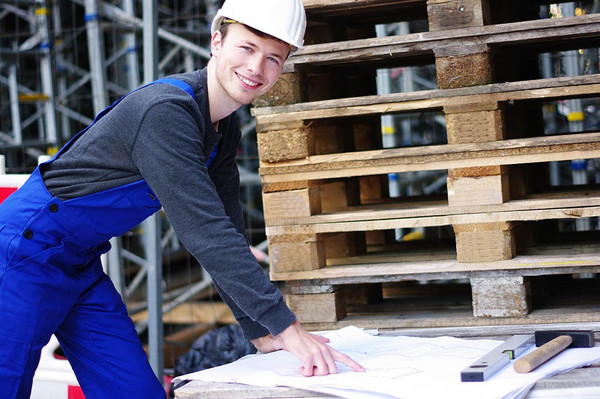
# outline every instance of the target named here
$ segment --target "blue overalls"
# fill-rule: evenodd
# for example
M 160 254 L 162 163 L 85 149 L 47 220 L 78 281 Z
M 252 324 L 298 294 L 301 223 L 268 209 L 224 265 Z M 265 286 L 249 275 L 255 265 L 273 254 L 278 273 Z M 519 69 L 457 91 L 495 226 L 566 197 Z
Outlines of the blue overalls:
M 33 376 L 40 358 L 40 352 L 52 334 L 56 335 L 74 370 L 87 399 L 101 398 L 122 399 L 165 399 L 165 391 L 150 367 L 145 353 L 121 298 L 102 268 L 99 256 L 110 249 L 109 239 L 123 234 L 160 209 L 161 205 L 147 183 L 143 180 L 97 193 L 63 201 L 51 195 L 46 189 L 38 166 L 23 186 L 0 205 L 0 399 L 29 398 Z M 176 85 L 194 96 L 193 90 L 183 81 L 162 78 L 158 82 Z M 112 109 L 120 99 L 98 115 L 92 124 Z M 51 162 L 68 147 L 68 143 L 55 157 Z M 76 135 L 72 140 L 87 130 L 89 126 Z

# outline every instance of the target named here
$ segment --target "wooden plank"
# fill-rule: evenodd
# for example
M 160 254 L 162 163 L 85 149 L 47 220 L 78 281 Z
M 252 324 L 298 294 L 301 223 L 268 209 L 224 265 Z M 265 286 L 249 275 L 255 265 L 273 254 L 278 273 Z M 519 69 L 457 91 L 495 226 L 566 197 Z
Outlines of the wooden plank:
M 269 246 L 270 268 L 274 273 L 317 269 L 326 265 L 325 261 L 324 240 L 319 236 L 310 234 L 292 235 L 269 237 Z
M 413 280 L 453 279 L 473 277 L 489 277 L 516 274 L 522 276 L 533 276 L 553 274 L 596 273 L 600 270 L 600 244 L 592 244 L 588 245 L 576 244 L 556 248 L 551 246 L 524 250 L 512 259 L 489 262 L 462 263 L 457 261 L 453 251 L 440 252 L 430 251 L 427 255 L 411 259 L 410 254 L 398 253 L 368 255 L 328 260 L 328 266 L 317 270 L 292 272 L 271 273 L 271 279 L 281 281 L 304 280 L 322 284 L 347 284 Z
M 516 251 L 516 243 L 513 223 L 500 222 L 502 223 L 482 223 L 454 226 L 456 246 L 456 257 L 459 262 L 491 262 L 514 258 Z
M 332 395 L 316 393 L 311 391 L 285 387 L 267 387 L 253 386 L 242 384 L 213 382 L 195 381 L 191 382 L 176 389 L 175 394 L 175 399 L 262 399 L 267 398 L 322 399 L 326 398 L 329 399 L 338 397 Z
M 330 293 L 302 294 L 301 295 L 289 294 L 285 296 L 286 303 L 301 323 L 306 323 L 335 322 L 342 319 L 346 316 L 346 301 L 343 289 L 336 289 Z
M 549 43 L 587 38 L 597 38 L 600 33 L 600 14 L 590 14 L 584 16 L 565 18 L 543 19 L 528 21 L 445 30 L 433 32 L 422 32 L 405 35 L 355 40 L 343 42 L 309 45 L 289 59 L 284 67 L 286 71 L 292 71 L 301 66 L 338 65 L 379 61 L 387 62 L 404 58 L 415 58 L 429 55 L 433 61 L 433 52 L 444 47 L 457 47 L 457 42 L 464 46 L 473 45 L 488 45 L 492 46 L 509 45 L 529 45 L 533 43 Z
M 366 206 L 345 212 L 340 212 L 324 215 L 315 215 L 308 218 L 286 218 L 272 221 L 266 230 L 268 236 L 274 236 L 292 234 L 311 234 L 375 230 L 453 225 L 475 223 L 491 223 L 498 222 L 577 218 L 600 216 L 600 191 L 595 190 L 566 197 L 562 193 L 548 194 L 541 196 L 533 196 L 528 199 L 511 200 L 501 204 L 452 206 L 445 206 L 439 202 L 427 203 L 410 207 L 388 205 L 380 208 Z
M 270 91 L 253 101 L 252 105 L 256 107 L 273 106 L 292 104 L 306 100 L 306 86 L 301 74 L 295 73 L 282 73 L 280 77 Z
M 600 217 L 600 206 L 593 206 L 589 207 L 581 207 L 535 210 L 523 210 L 519 211 L 480 213 L 434 216 L 418 218 L 402 218 L 396 219 L 332 223 L 305 225 L 272 226 L 265 229 L 268 236 L 277 236 L 293 234 L 317 234 L 352 231 L 386 230 L 398 228 L 407 228 L 440 226 L 462 224 L 511 222 L 524 221 L 534 221 L 556 219 L 575 219 L 595 217 Z
M 391 330 L 381 330 L 379 335 L 386 336 L 411 336 L 430 337 L 451 336 L 459 338 L 484 338 L 505 340 L 513 335 L 528 334 L 532 334 L 536 329 L 557 330 L 580 330 L 584 329 L 596 331 L 596 341 L 600 342 L 600 323 L 596 322 L 579 323 L 563 322 L 556 324 L 541 323 L 537 325 L 533 325 L 522 319 L 520 323 L 485 326 L 470 326 L 439 328 L 407 328 Z M 593 366 L 600 367 L 600 363 Z M 543 313 L 539 312 L 534 311 L 534 313 Z
M 473 143 L 438 145 L 418 147 L 386 149 L 311 156 L 305 159 L 269 164 L 262 163 L 259 170 L 263 183 L 273 183 L 287 181 L 326 179 L 343 177 L 375 175 L 402 172 L 505 165 L 525 164 L 567 160 L 596 158 L 600 157 L 600 132 L 549 136 L 494 141 L 482 143 Z
M 427 4 L 429 28 L 430 31 L 437 31 L 452 28 L 459 28 L 473 26 L 481 26 L 489 22 L 489 9 L 487 0 L 428 0 Z
M 304 7 L 309 16 L 316 13 L 330 15 L 338 15 L 342 12 L 357 14 L 361 14 L 368 10 L 371 11 L 384 11 L 392 7 L 396 8 L 400 7 L 404 8 L 409 7 L 426 7 L 426 0 L 303 0 Z
M 319 185 L 304 189 L 267 193 L 263 193 L 264 215 L 266 224 L 270 224 L 272 219 L 276 220 L 291 214 L 307 217 L 312 215 L 321 213 L 321 202 Z
M 506 202 L 510 197 L 508 173 L 503 174 L 482 176 L 464 177 L 455 178 L 451 177 L 447 177 L 447 189 L 449 206 L 460 206 L 464 204 L 477 205 L 500 204 Z
M 559 208 L 597 206 L 600 204 L 600 189 L 593 187 L 580 187 L 563 188 L 555 191 L 531 194 L 524 198 L 511 200 L 501 204 L 485 204 L 479 205 L 469 204 L 457 205 L 449 207 L 446 199 L 439 196 L 427 196 L 396 198 L 391 202 L 383 202 L 379 204 L 372 204 L 350 207 L 344 211 L 312 216 L 308 218 L 288 216 L 284 218 L 273 220 L 272 226 L 279 226 L 293 224 L 311 224 L 394 219 L 403 218 L 414 218 L 432 216 L 495 212 L 550 209 Z
M 236 322 L 229 308 L 223 302 L 189 302 L 181 304 L 163 315 L 163 322 L 174 324 L 189 324 L 196 323 L 213 324 L 217 323 L 222 324 L 232 324 Z M 148 319 L 147 311 L 143 311 L 131 315 L 132 320 L 136 322 Z
M 326 324 L 308 324 L 304 325 L 307 329 L 314 330 L 332 329 L 353 326 L 364 328 L 397 329 L 417 329 L 436 328 L 440 329 L 459 328 L 469 326 L 486 327 L 525 325 L 529 325 L 535 328 L 539 325 L 569 323 L 600 323 L 600 307 L 594 306 L 587 311 L 574 309 L 570 307 L 552 310 L 533 311 L 525 317 L 488 318 L 469 316 L 470 310 L 458 311 L 450 311 L 439 314 L 433 313 L 408 315 L 400 313 L 392 314 L 350 315 L 336 323 Z
M 330 24 L 332 19 L 346 26 L 371 27 L 379 23 L 387 23 L 420 19 L 427 19 L 426 0 L 304 0 L 303 2 L 307 15 L 309 26 L 309 33 L 311 26 L 319 23 Z
M 598 95 L 600 91 L 600 74 L 564 77 L 500 83 L 469 87 L 449 89 L 438 89 L 365 96 L 307 102 L 298 104 L 273 107 L 252 108 L 252 113 L 257 119 L 261 131 L 274 130 L 269 125 L 288 124 L 297 127 L 299 121 L 367 115 L 379 115 L 389 113 L 407 112 L 431 110 L 440 110 L 446 106 L 459 106 L 477 103 L 507 102 L 529 100 L 548 100 Z
M 457 107 L 445 107 L 444 112 L 446 117 L 447 141 L 450 144 L 470 143 L 490 141 L 503 139 L 505 135 L 504 110 L 500 109 L 486 110 L 473 110 L 469 111 L 453 112 L 452 109 Z M 494 105 L 498 108 L 498 104 Z
M 257 132 L 257 140 L 259 157 L 262 162 L 273 162 L 284 161 L 292 159 L 304 158 L 314 153 L 314 136 L 309 128 L 303 126 L 302 128 L 298 128 L 264 132 Z
M 440 89 L 448 89 L 489 84 L 494 82 L 494 64 L 491 53 L 487 48 L 481 49 L 479 45 L 474 49 L 462 46 L 450 51 L 445 51 L 443 56 L 437 54 L 441 53 L 436 49 L 436 58 L 435 63 L 436 69 L 437 87 Z M 464 55 L 465 49 L 468 49 L 468 53 Z

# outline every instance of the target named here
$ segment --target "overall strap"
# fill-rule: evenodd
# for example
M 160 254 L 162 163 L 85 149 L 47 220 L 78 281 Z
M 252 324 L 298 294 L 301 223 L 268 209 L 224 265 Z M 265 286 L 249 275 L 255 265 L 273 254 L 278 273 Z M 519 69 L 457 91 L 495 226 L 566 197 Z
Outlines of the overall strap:
M 187 92 L 191 97 L 195 99 L 195 94 L 193 90 L 190 85 L 185 82 L 178 79 L 168 78 L 162 78 L 150 83 L 150 84 L 161 83 L 169 84 L 179 88 Z M 206 164 L 208 168 L 216 156 L 218 151 L 218 143 L 212 151 L 208 158 Z
M 182 80 L 170 78 L 162 78 L 148 84 L 163 83 L 169 84 L 171 85 L 179 88 L 187 92 L 191 97 L 195 99 L 195 94 L 191 86 Z
M 95 123 L 105 115 L 128 95 L 149 85 L 160 83 L 169 84 L 178 88 L 186 92 L 195 100 L 195 95 L 194 91 L 190 85 L 182 80 L 171 78 L 162 78 L 144 85 L 124 95 L 116 100 L 109 106 L 103 110 L 94 118 L 93 122 L 78 133 L 65 144 L 61 149 L 49 162 L 50 162 L 66 149 L 75 138 L 87 130 Z M 218 148 L 218 144 L 211 153 L 207 161 L 207 168 L 212 162 L 217 154 Z

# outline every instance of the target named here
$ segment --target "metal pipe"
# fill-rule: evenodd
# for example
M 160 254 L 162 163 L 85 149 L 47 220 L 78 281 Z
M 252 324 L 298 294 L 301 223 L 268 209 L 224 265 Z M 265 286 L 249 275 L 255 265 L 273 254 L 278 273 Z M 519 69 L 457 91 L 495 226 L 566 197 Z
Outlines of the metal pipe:
M 157 377 L 162 380 L 164 369 L 164 359 L 163 346 L 164 336 L 162 316 L 162 284 L 163 280 L 162 273 L 162 252 L 160 240 L 161 234 L 161 227 L 160 213 L 156 213 L 143 222 L 144 230 L 143 238 L 146 257 L 148 264 L 147 274 L 148 300 L 148 340 L 149 362 Z M 145 83 L 150 83 L 158 77 L 158 7 L 157 0 L 143 0 L 143 55 L 144 79 Z

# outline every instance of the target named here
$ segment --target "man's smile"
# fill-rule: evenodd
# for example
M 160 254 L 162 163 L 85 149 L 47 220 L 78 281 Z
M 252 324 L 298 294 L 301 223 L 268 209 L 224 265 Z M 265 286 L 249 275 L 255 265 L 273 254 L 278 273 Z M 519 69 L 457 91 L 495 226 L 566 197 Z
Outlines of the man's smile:
M 240 81 L 246 85 L 254 88 L 260 85 L 261 84 L 257 82 L 243 76 L 237 73 L 236 74 L 240 80 Z

